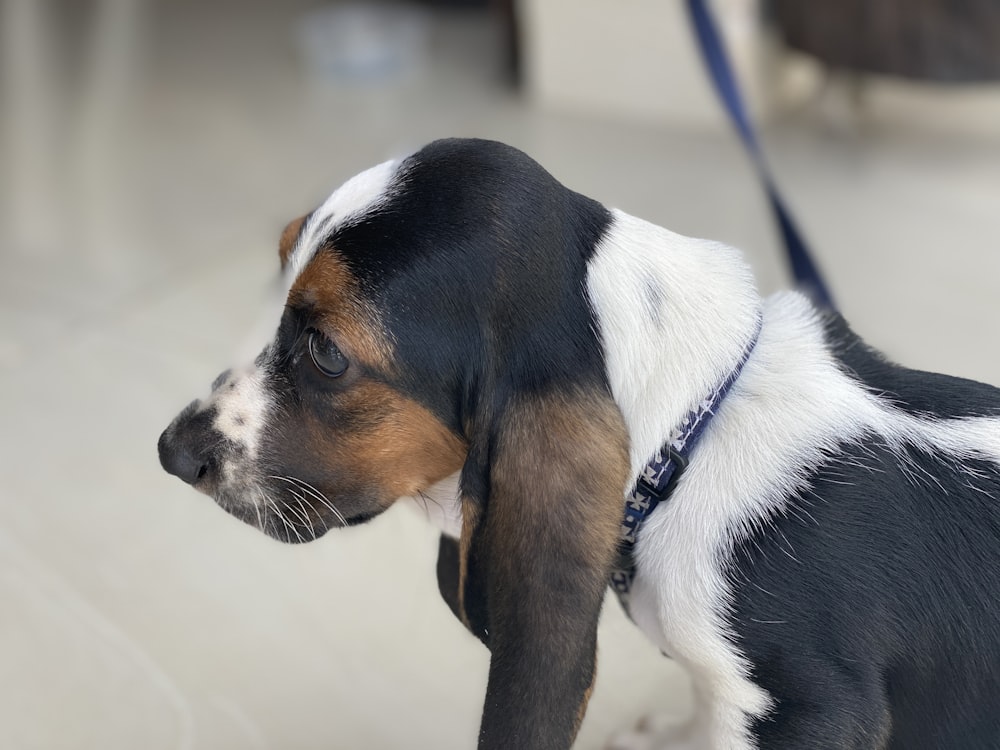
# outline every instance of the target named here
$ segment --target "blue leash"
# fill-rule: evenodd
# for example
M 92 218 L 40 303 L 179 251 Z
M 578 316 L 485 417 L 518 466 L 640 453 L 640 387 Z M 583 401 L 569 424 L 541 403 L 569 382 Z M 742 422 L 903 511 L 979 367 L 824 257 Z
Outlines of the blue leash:
M 797 283 L 819 306 L 834 309 L 833 300 L 814 261 L 807 245 L 782 199 L 767 164 L 744 105 L 737 83 L 716 25 L 704 0 L 687 0 L 688 9 L 700 46 L 703 57 L 717 91 L 748 152 L 751 156 L 759 178 L 763 185 L 782 236 L 793 275 Z

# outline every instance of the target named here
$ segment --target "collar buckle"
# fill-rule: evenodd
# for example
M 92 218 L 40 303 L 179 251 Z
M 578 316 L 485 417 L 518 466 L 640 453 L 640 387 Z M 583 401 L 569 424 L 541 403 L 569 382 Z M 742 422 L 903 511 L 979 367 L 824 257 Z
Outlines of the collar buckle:
M 644 492 L 654 498 L 657 503 L 666 501 L 673 492 L 681 476 L 689 464 L 687 457 L 671 445 L 666 447 L 668 471 L 664 472 L 667 476 L 666 480 L 660 487 L 649 481 L 644 475 L 640 475 L 636 483 Z M 655 504 L 648 509 L 650 513 Z

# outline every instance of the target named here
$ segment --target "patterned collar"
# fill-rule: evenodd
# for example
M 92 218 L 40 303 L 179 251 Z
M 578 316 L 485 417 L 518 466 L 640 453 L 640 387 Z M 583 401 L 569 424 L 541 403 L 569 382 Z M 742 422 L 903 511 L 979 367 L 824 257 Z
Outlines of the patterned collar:
M 656 453 L 644 468 L 626 501 L 619 545 L 619 561 L 611 576 L 611 585 L 626 612 L 629 613 L 629 598 L 635 574 L 634 549 L 641 526 L 661 502 L 669 498 L 688 463 L 689 456 L 723 400 L 739 377 L 758 341 L 762 323 L 759 316 L 754 332 L 739 361 L 728 377 L 682 420 L 669 439 Z

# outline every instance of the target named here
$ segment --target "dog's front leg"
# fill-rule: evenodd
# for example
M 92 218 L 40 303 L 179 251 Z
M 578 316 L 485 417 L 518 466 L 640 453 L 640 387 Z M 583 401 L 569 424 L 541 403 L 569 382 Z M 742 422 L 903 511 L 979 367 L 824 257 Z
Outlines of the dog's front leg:
M 457 551 L 449 542 L 442 543 L 439 578 L 446 601 L 453 590 L 453 610 L 490 649 L 492 656 L 479 742 L 480 750 L 565 750 L 572 746 L 594 682 L 598 620 L 616 551 L 629 460 L 619 411 L 602 396 L 579 402 L 580 394 L 510 404 L 492 437 L 488 453 L 472 453 L 466 476 L 480 470 L 489 493 L 477 498 L 474 490 L 463 495 L 463 528 Z M 445 584 L 440 573 L 454 568 L 450 561 L 458 561 L 458 585 Z

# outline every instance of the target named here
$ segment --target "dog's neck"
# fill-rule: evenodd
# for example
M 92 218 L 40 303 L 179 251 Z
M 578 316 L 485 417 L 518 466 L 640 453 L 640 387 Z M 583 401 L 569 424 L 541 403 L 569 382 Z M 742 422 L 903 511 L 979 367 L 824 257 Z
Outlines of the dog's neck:
M 760 317 L 760 298 L 751 275 L 739 251 L 719 243 L 688 238 L 615 210 L 614 220 L 591 263 L 587 289 L 596 312 L 603 341 L 610 386 L 629 430 L 633 481 L 681 423 L 737 366 L 758 328 Z
M 738 380 L 758 341 L 762 321 L 758 321 L 752 336 L 735 367 L 726 378 L 709 394 L 705 396 L 697 407 L 686 415 L 665 443 L 646 464 L 632 490 L 627 494 L 619 544 L 619 558 L 611 574 L 611 585 L 626 612 L 631 615 L 630 598 L 636 571 L 635 547 L 641 527 L 662 502 L 669 500 L 675 486 L 687 465 L 696 445 L 732 388 Z
M 586 288 L 601 332 L 610 386 L 629 430 L 631 471 L 627 494 L 647 465 L 689 415 L 736 370 L 759 326 L 761 301 L 748 268 L 738 250 L 719 243 L 688 238 L 614 210 L 612 224 L 591 262 Z M 457 538 L 461 528 L 457 473 L 421 494 L 416 503 L 432 522 L 448 534 Z

